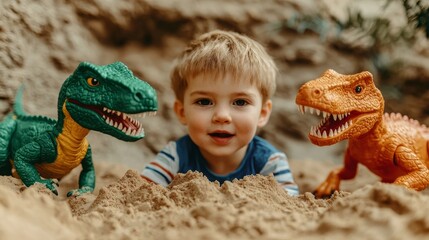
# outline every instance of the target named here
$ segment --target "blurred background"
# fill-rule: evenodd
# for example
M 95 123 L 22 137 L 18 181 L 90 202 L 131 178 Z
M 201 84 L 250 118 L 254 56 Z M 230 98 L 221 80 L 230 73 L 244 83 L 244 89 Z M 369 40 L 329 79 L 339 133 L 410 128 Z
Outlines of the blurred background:
M 274 98 L 274 110 L 269 124 L 258 133 L 285 152 L 291 160 L 298 162 L 306 160 L 329 161 L 334 164 L 341 163 L 345 142 L 329 147 L 316 147 L 307 140 L 308 128 L 319 119 L 309 115 L 301 115 L 294 102 L 297 90 L 303 83 L 318 77 L 327 69 L 331 68 L 342 74 L 351 74 L 366 70 L 372 73 L 386 100 L 386 112 L 401 112 L 429 126 L 429 1 L 392 0 L 203 0 L 49 0 L 1 0 L 0 5 L 0 118 L 10 111 L 17 88 L 23 83 L 26 87 L 24 98 L 25 109 L 29 114 L 46 115 L 56 119 L 57 112 L 56 105 L 59 90 L 62 83 L 81 61 L 88 61 L 98 64 L 107 64 L 121 60 L 140 78 L 150 83 L 158 91 L 159 105 L 158 116 L 144 119 L 146 138 L 134 143 L 129 143 L 92 131 L 88 137 L 92 147 L 94 160 L 120 163 L 140 171 L 168 141 L 176 139 L 184 134 L 185 130 L 176 119 L 172 109 L 174 97 L 169 85 L 169 73 L 173 60 L 193 37 L 214 29 L 232 30 L 247 35 L 263 44 L 274 59 L 279 69 L 277 93 Z

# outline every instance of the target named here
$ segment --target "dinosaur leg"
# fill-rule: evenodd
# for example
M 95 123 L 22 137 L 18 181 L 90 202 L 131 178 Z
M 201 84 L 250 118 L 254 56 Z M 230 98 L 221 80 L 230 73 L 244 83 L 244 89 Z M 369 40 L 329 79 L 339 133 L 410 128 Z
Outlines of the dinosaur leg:
M 57 185 L 56 180 L 50 179 L 42 179 L 39 172 L 37 170 L 34 165 L 40 162 L 40 158 L 42 149 L 40 145 L 36 142 L 32 142 L 27 144 L 22 147 L 15 153 L 14 160 L 14 165 L 17 173 L 25 185 L 28 187 L 36 183 L 42 183 L 55 194 L 58 195 L 58 191 L 56 189 L 55 185 Z
M 16 127 L 16 121 L 11 118 L 13 117 L 8 116 L 4 121 L 0 123 L 0 175 L 11 175 L 11 165 L 9 161 L 9 144 Z
M 82 169 L 79 179 L 79 189 L 76 189 L 68 192 L 67 195 L 69 197 L 73 195 L 79 195 L 84 193 L 91 192 L 94 190 L 96 177 L 95 176 L 95 172 L 92 159 L 91 147 L 89 145 L 85 158 L 81 161 Z
M 407 173 L 407 174 L 397 178 L 394 182 L 396 184 L 402 185 L 408 188 L 413 189 L 418 191 L 423 190 L 429 186 L 429 170 L 423 161 L 417 155 L 417 154 L 410 149 L 402 146 L 399 146 L 395 152 L 395 156 L 394 157 L 396 165 L 397 165 Z
M 331 171 L 324 182 L 320 184 L 314 192 L 313 192 L 317 198 L 329 198 L 334 192 L 339 190 L 340 182 L 342 180 L 352 179 L 356 176 L 357 172 L 358 162 L 351 158 L 347 151 L 344 160 L 344 166 L 335 170 Z

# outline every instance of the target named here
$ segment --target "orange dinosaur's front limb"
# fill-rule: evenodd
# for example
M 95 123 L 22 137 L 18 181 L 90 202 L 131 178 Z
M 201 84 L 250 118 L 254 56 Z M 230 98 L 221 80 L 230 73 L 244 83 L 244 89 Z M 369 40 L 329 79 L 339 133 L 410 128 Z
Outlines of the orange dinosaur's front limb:
M 423 161 L 423 160 L 418 157 L 416 153 L 415 153 L 410 149 L 399 145 L 395 153 L 395 164 L 399 166 L 403 170 L 408 173 L 398 178 L 394 181 L 395 184 L 402 185 L 408 188 L 413 189 L 418 191 L 423 190 L 429 186 L 429 170 Z
M 325 181 L 321 183 L 313 193 L 318 198 L 327 198 L 331 196 L 335 191 L 339 191 L 340 181 L 343 180 L 351 179 L 355 177 L 357 173 L 358 162 L 351 158 L 347 151 L 344 160 L 344 167 L 336 169 L 330 172 Z

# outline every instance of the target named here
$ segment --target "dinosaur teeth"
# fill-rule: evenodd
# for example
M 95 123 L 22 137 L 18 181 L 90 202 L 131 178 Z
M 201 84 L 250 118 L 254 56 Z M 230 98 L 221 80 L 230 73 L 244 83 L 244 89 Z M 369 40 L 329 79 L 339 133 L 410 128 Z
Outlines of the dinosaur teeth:
M 298 104 L 298 109 L 303 115 L 307 112 L 313 114 L 322 115 L 322 119 L 317 126 L 312 126 L 310 130 L 310 135 L 315 136 L 321 138 L 331 138 L 337 136 L 343 132 L 350 127 L 352 123 L 352 119 L 345 119 L 352 114 L 350 112 L 340 113 L 332 113 L 328 112 L 315 108 Z
M 333 129 L 329 129 L 329 134 L 325 129 L 322 133 L 319 125 L 318 127 L 312 126 L 310 130 L 310 135 L 320 138 L 330 138 L 338 136 L 340 134 L 352 126 L 352 120 L 346 122 L 337 129 L 331 130 Z
M 307 106 L 302 105 L 298 105 L 298 109 L 302 114 L 306 114 L 304 113 L 309 112 L 310 114 L 314 114 L 315 113 L 319 116 L 322 112 L 323 118 L 328 117 L 332 114 L 331 113 L 323 111 L 319 109 Z
M 134 119 L 130 118 L 127 115 L 120 113 L 124 116 L 120 116 L 120 118 L 115 120 L 114 118 L 111 118 L 107 116 L 103 115 L 103 117 L 108 125 L 118 129 L 127 135 L 132 136 L 140 136 L 144 133 L 144 129 L 142 127 L 140 122 Z M 118 116 L 120 115 L 114 114 Z M 119 122 L 116 120 L 120 120 Z
M 330 116 L 330 113 L 322 111 L 323 117 L 323 118 L 327 119 L 326 118 Z
M 113 127 L 121 131 L 125 134 L 131 136 L 144 136 L 144 130 L 141 123 L 139 118 L 144 118 L 148 116 L 155 116 L 157 112 L 156 111 L 152 111 L 134 114 L 128 114 L 115 110 L 110 109 L 106 107 L 102 108 L 104 114 L 101 114 L 103 118 L 108 125 Z
M 302 105 L 298 105 L 298 109 L 302 114 L 306 114 L 304 113 L 308 112 L 312 114 L 316 113 L 319 117 L 320 113 L 322 113 L 323 119 L 326 119 L 332 116 L 332 117 L 334 120 L 335 121 L 339 120 L 340 121 L 349 116 L 350 114 L 349 112 L 336 114 L 328 112 L 323 111 L 319 109 L 307 106 Z

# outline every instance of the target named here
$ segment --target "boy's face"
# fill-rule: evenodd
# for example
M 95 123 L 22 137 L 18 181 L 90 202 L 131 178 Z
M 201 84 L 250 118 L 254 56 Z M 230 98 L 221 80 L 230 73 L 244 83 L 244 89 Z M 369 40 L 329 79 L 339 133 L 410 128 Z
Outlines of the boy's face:
M 174 108 L 177 115 L 182 124 L 186 125 L 188 129 L 190 137 L 199 148 L 204 157 L 207 159 L 241 160 L 244 156 L 248 144 L 254 136 L 258 127 L 264 126 L 267 122 L 271 112 L 272 104 L 270 100 L 262 102 L 262 97 L 257 87 L 249 83 L 246 79 L 238 80 L 231 79 L 231 75 L 227 74 L 225 76 L 215 79 L 209 76 L 198 76 L 190 81 L 184 94 L 184 98 L 183 102 L 176 100 Z

